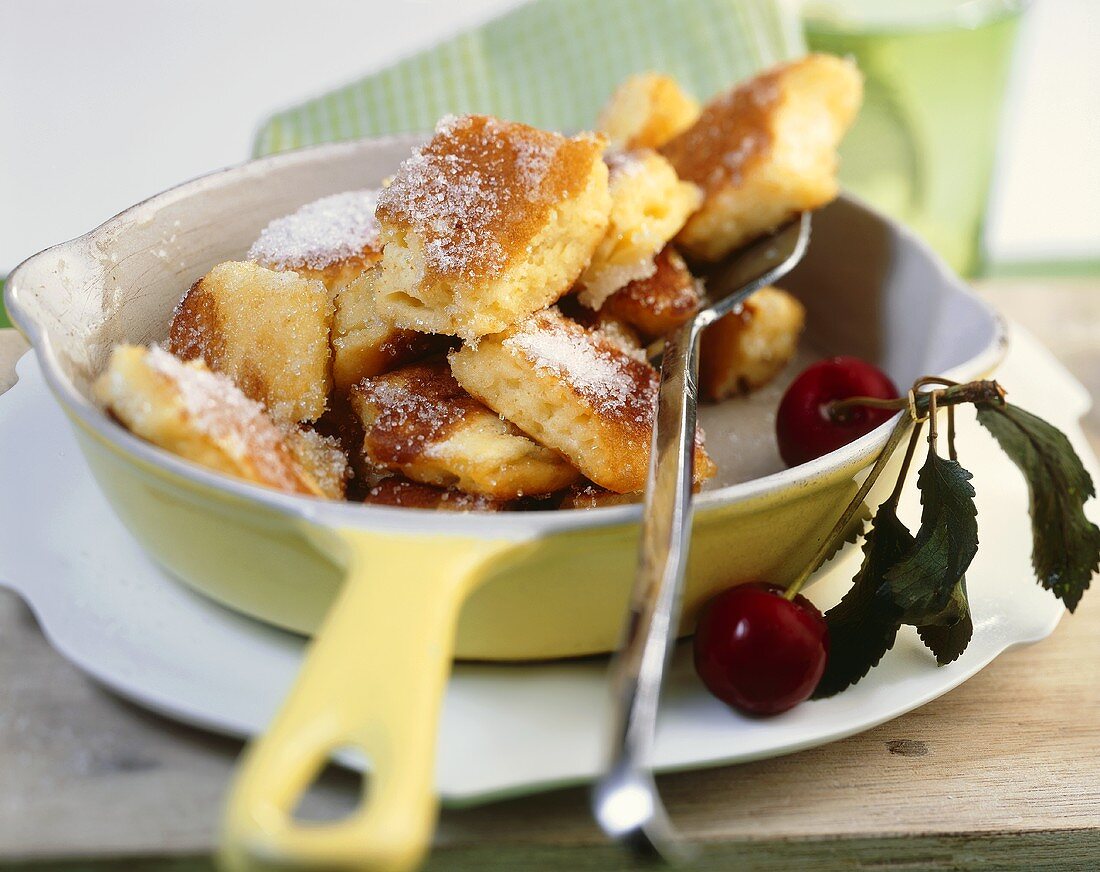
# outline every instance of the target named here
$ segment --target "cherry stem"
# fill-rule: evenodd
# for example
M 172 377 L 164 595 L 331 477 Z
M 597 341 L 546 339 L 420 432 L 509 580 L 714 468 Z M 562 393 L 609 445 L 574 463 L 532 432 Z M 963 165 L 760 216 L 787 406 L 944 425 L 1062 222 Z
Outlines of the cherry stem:
M 939 391 L 933 391 L 929 393 L 929 409 L 928 413 L 930 428 L 928 439 L 932 451 L 935 452 L 938 441 L 938 401 Z
M 953 451 L 954 425 L 953 406 L 965 403 L 1004 403 L 1006 392 L 996 381 L 982 380 L 962 384 L 938 377 L 926 376 L 914 382 L 914 390 L 934 384 L 947 386 L 938 390 L 918 392 L 911 413 L 900 417 L 864 481 L 806 566 L 787 588 L 784 594 L 786 599 L 793 600 L 807 581 L 824 561 L 839 539 L 845 532 L 910 427 L 916 425 L 904 461 L 899 481 L 889 499 L 895 507 L 912 460 L 924 417 L 935 413 L 939 408 L 947 407 L 949 415 L 948 425 L 949 443 Z M 831 419 L 835 411 L 856 406 L 901 410 L 910 408 L 909 397 L 888 400 L 868 397 L 855 397 L 830 403 L 826 408 Z M 935 440 L 936 430 L 935 421 L 932 417 L 929 438 Z
M 912 461 L 922 430 L 923 422 L 917 420 L 909 441 L 906 452 L 898 478 L 887 502 L 896 511 Z
M 981 380 L 963 384 L 949 383 L 948 387 L 939 390 L 918 392 L 916 400 L 917 412 L 923 415 L 929 411 L 932 393 L 936 393 L 936 407 L 949 407 L 961 404 L 991 402 L 1003 403 L 1006 391 L 995 381 Z M 836 420 L 837 413 L 849 408 L 860 407 L 894 410 L 901 410 L 908 407 L 908 397 L 889 399 L 857 396 L 831 402 L 825 407 L 831 420 Z M 914 389 L 934 383 L 945 384 L 945 380 L 925 376 L 914 384 Z
M 955 438 L 956 431 L 955 426 L 955 406 L 949 406 L 947 411 L 948 423 L 947 440 L 950 460 L 958 462 Z

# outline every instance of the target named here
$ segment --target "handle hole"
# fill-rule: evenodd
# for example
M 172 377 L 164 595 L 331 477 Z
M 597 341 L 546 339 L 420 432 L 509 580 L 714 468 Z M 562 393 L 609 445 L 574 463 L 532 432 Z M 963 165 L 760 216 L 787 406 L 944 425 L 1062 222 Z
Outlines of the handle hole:
M 354 746 L 342 746 L 333 750 L 306 788 L 300 795 L 292 813 L 292 819 L 298 824 L 334 824 L 344 821 L 356 813 L 368 801 L 369 787 L 369 774 L 365 771 L 366 759 L 361 749 Z

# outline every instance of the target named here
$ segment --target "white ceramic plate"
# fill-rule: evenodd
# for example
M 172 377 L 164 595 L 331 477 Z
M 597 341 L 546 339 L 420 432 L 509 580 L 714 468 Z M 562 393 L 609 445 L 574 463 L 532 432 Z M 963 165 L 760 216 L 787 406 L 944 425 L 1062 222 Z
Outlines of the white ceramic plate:
M 213 731 L 242 736 L 259 732 L 284 698 L 302 655 L 303 639 L 230 612 L 175 583 L 145 556 L 112 513 L 88 473 L 61 412 L 49 396 L 36 362 L 28 355 L 18 364 L 19 383 L 0 399 L 0 478 L 6 495 L 0 514 L 0 580 L 25 597 L 57 650 L 113 690 L 166 715 Z M 967 577 L 977 626 L 970 648 L 956 663 L 938 669 L 910 630 L 903 631 L 893 652 L 859 685 L 829 700 L 809 703 L 770 721 L 744 719 L 710 698 L 692 673 L 687 647 L 679 649 L 665 694 L 654 761 L 659 770 L 685 769 L 774 756 L 835 740 L 884 722 L 945 693 L 980 670 L 1007 647 L 1046 638 L 1063 615 L 1060 604 L 1033 581 L 1029 565 L 1030 540 L 1024 483 L 968 414 L 960 422 L 960 459 L 975 473 L 983 548 Z M 445 802 L 465 803 L 587 780 L 599 769 L 605 705 L 604 659 L 525 666 L 458 664 L 448 690 L 439 741 L 438 786 Z M 1014 327 L 1010 354 L 998 374 L 1016 402 L 1054 421 L 1069 433 L 1096 479 L 1100 474 L 1076 423 L 1089 406 L 1089 397 L 1049 354 L 1019 329 Z M 821 607 L 839 599 L 858 563 L 859 553 L 853 548 L 809 592 Z M 917 518 L 917 505 L 912 493 L 903 510 Z

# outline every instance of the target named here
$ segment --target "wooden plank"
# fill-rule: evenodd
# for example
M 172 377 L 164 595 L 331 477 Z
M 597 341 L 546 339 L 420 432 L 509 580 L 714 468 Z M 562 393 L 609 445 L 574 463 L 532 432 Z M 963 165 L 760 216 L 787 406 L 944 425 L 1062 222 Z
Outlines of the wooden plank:
M 896 839 L 873 838 L 792 840 L 783 842 L 736 842 L 704 845 L 690 868 L 695 872 L 791 872 L 821 872 L 844 869 L 969 870 L 1010 869 L 1043 870 L 1081 870 L 1095 868 L 1100 851 L 1100 835 L 1095 831 L 1027 831 L 990 834 L 979 838 L 967 833 L 909 837 L 900 842 Z M 423 872 L 532 872 L 559 869 L 575 872 L 635 872 L 641 867 L 613 846 L 562 846 L 548 849 L 511 845 L 484 845 L 433 853 Z M 216 872 L 214 861 L 205 855 L 175 858 L 139 858 L 4 864 L 6 872 Z
M 1075 832 L 1062 830 L 1057 832 L 1029 831 L 976 835 L 964 833 L 896 838 L 822 838 L 779 841 L 735 841 L 705 844 L 690 867 L 694 872 L 791 872 L 821 872 L 857 869 L 953 870 L 1017 869 L 1022 870 L 1079 870 L 1095 868 L 1100 852 L 1100 835 L 1095 831 Z M 575 872 L 635 872 L 641 867 L 613 846 L 563 846 L 551 849 L 506 845 L 482 845 L 461 850 L 436 852 L 426 866 L 425 872 L 512 872 L 559 869 Z

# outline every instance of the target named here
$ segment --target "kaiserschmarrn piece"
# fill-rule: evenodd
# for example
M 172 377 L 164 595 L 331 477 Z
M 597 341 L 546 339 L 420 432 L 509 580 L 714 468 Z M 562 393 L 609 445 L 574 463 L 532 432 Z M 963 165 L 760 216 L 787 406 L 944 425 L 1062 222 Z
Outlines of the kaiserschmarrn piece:
M 578 299 L 589 308 L 599 309 L 610 295 L 634 280 L 644 278 L 654 273 L 654 257 L 680 229 L 701 203 L 702 195 L 697 186 L 680 180 L 669 162 L 652 150 L 610 151 L 604 156 L 608 166 L 611 198 L 610 224 L 578 282 Z
M 548 494 L 568 486 L 580 475 L 559 453 L 538 444 L 469 395 L 453 378 L 445 359 L 437 359 L 364 380 L 352 388 L 351 401 L 364 426 L 363 454 L 373 467 L 398 472 L 415 481 L 506 500 L 522 496 Z
M 324 496 L 336 500 L 345 499 L 348 481 L 353 477 L 351 467 L 338 439 L 332 436 L 323 435 L 312 428 L 286 428 L 286 444 L 301 468 L 307 472 L 318 485 Z
M 828 55 L 813 54 L 761 74 L 709 102 L 693 125 L 660 147 L 661 152 L 672 163 L 680 177 L 701 186 L 706 199 L 680 233 L 676 242 L 690 257 L 715 261 L 744 243 L 783 224 L 798 211 L 821 207 L 837 196 L 837 146 L 854 119 L 862 99 L 862 78 L 854 62 Z
M 609 297 L 600 310 L 600 314 L 610 316 L 633 327 L 649 340 L 666 335 L 689 319 L 699 307 L 702 297 L 699 284 L 688 268 L 683 258 L 670 246 L 662 250 L 655 259 L 653 273 L 645 278 L 635 280 Z
M 553 303 L 574 284 L 607 230 L 611 204 L 601 137 L 585 134 L 571 138 L 487 116 L 444 118 L 431 140 L 401 165 L 391 185 L 380 193 L 377 210 L 383 254 L 375 284 L 378 311 L 397 325 L 424 332 L 456 335 L 469 339 L 501 330 L 522 317 Z
M 277 272 L 250 262 L 229 262 L 218 265 L 192 286 L 175 309 L 169 329 L 168 350 L 183 360 L 202 358 L 211 369 L 228 375 L 247 396 L 264 404 L 276 420 L 284 422 L 315 421 L 324 411 L 331 386 L 329 334 L 333 308 L 328 291 L 320 280 L 303 278 L 294 272 Z
M 334 385 L 343 394 L 364 378 L 381 374 L 434 353 L 445 351 L 449 341 L 448 337 L 425 333 L 397 326 L 388 318 L 380 314 L 375 303 L 375 286 L 379 270 L 371 269 L 361 274 L 337 295 L 332 334 Z
M 766 287 L 757 291 L 738 309 L 706 328 L 701 338 L 699 380 L 700 395 L 705 399 L 715 401 L 748 393 L 769 383 L 795 355 L 805 319 L 805 308 L 794 296 L 776 287 Z
M 683 91 L 672 77 L 651 72 L 631 76 L 620 84 L 600 113 L 598 129 L 607 135 L 612 145 L 624 148 L 657 148 L 692 125 L 701 111 L 698 102 Z
M 274 270 L 291 270 L 306 278 L 322 280 L 334 300 L 340 290 L 380 258 L 379 228 L 375 213 L 378 191 L 374 189 L 363 189 L 328 196 L 304 205 L 295 212 L 272 221 L 263 230 L 248 252 L 248 259 Z
M 365 504 L 459 512 L 478 511 L 504 511 L 509 507 L 507 502 L 476 494 L 469 494 L 453 488 L 443 488 L 414 481 L 399 475 L 386 476 L 366 491 L 363 500 Z
M 134 434 L 183 458 L 225 474 L 291 493 L 338 498 L 336 483 L 338 462 L 333 455 L 322 460 L 320 446 L 305 448 L 303 441 L 312 437 L 288 436 L 287 431 L 276 424 L 259 403 L 246 397 L 227 376 L 211 371 L 200 359 L 185 363 L 160 347 L 115 346 L 107 366 L 93 386 L 97 399 Z
M 624 351 L 618 344 L 570 320 L 553 308 L 534 314 L 508 330 L 483 338 L 475 344 L 467 344 L 449 357 L 454 377 L 468 392 L 541 443 L 565 455 L 591 482 L 622 494 L 644 489 L 659 376 L 649 363 Z M 696 476 L 699 481 L 714 475 L 714 467 L 699 441 L 696 452 Z

